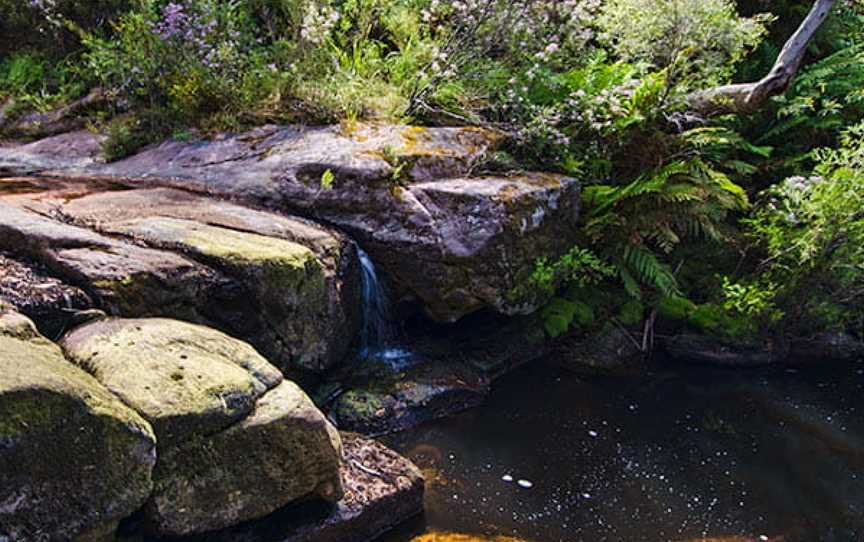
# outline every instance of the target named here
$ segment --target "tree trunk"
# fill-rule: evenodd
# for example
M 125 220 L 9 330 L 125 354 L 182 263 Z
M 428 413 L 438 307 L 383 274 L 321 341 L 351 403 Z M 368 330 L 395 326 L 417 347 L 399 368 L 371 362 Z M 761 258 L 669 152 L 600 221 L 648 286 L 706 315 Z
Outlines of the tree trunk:
M 757 82 L 722 86 L 698 92 L 690 96 L 688 100 L 689 106 L 692 110 L 704 116 L 714 116 L 727 113 L 744 114 L 751 114 L 759 110 L 772 97 L 784 93 L 789 87 L 802 64 L 810 42 L 837 3 L 837 0 L 816 0 L 811 10 L 797 30 L 784 46 L 769 74 Z

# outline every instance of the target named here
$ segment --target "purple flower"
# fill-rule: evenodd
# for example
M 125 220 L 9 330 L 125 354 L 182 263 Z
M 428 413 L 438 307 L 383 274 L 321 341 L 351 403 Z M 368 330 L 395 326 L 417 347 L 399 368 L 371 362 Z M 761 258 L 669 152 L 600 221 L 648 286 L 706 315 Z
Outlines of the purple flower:
M 184 5 L 172 2 L 164 7 L 162 15 L 162 21 L 157 27 L 157 32 L 162 39 L 167 41 L 182 33 L 184 29 L 188 26 L 189 20 L 189 16 L 186 14 Z

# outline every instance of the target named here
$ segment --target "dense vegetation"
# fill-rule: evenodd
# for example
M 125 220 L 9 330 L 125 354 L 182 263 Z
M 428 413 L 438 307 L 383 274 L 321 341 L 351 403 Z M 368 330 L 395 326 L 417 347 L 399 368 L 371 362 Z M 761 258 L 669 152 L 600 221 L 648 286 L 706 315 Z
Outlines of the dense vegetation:
M 755 113 L 710 117 L 690 110 L 688 98 L 695 92 L 733 81 L 751 81 L 767 73 L 784 43 L 810 8 L 810 2 L 733 0 L 107 0 L 83 3 L 71 0 L 0 0 L 0 102 L 7 117 L 70 103 L 98 87 L 108 96 L 89 112 L 91 125 L 110 134 L 105 154 L 116 159 L 155 139 L 237 129 L 267 122 L 336 122 L 347 119 L 374 119 L 431 124 L 473 124 L 493 127 L 509 135 L 505 152 L 490 158 L 487 168 L 552 168 L 585 181 L 582 236 L 562 259 L 538 255 L 537 269 L 513 295 L 557 294 L 543 313 L 549 335 L 559 335 L 574 326 L 590 327 L 607 315 L 628 326 L 659 317 L 716 334 L 740 339 L 765 334 L 804 334 L 825 329 L 864 333 L 864 10 L 858 1 L 841 3 L 810 46 L 806 62 L 790 90 Z

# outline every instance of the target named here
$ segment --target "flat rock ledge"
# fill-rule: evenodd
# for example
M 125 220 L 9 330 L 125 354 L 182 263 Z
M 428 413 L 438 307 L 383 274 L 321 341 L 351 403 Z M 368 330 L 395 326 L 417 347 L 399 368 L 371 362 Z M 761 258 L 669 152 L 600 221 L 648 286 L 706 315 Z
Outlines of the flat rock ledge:
M 289 376 L 299 378 L 324 372 L 344 359 L 359 326 L 360 275 L 355 245 L 343 235 L 308 221 L 259 211 L 175 189 L 133 190 L 103 183 L 34 179 L 0 179 L 0 296 L 35 321 L 42 332 L 54 339 L 81 320 L 77 312 L 98 309 L 119 317 L 169 317 L 215 327 L 252 344 Z
M 318 127 L 266 126 L 245 133 L 192 142 L 168 141 L 108 165 L 100 157 L 103 137 L 87 132 L 71 132 L 31 143 L 0 146 L 0 175 L 36 176 L 125 182 L 139 187 L 169 186 L 228 198 L 241 203 L 299 215 L 337 227 L 357 241 L 391 280 L 402 300 L 419 301 L 432 318 L 449 323 L 475 311 L 490 308 L 506 315 L 531 313 L 543 300 L 515 300 L 510 293 L 534 267 L 533 254 L 540 252 L 552 255 L 569 250 L 580 209 L 581 187 L 577 179 L 542 173 L 474 174 L 475 170 L 500 139 L 496 133 L 474 128 L 422 128 L 390 125 L 322 126 Z M 124 225 L 121 233 L 141 235 L 144 225 Z M 155 237 L 160 244 L 170 242 L 163 227 Z

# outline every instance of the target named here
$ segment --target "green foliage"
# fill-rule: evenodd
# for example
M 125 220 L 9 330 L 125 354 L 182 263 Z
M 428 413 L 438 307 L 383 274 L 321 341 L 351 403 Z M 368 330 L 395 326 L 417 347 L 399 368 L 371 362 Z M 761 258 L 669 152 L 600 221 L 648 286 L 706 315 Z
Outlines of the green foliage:
M 591 325 L 595 322 L 595 317 L 593 309 L 585 303 L 578 301 L 572 301 L 564 298 L 556 297 L 543 310 L 541 314 L 544 324 L 544 328 L 550 337 L 555 338 L 560 336 L 567 332 L 574 323 L 582 327 L 587 327 Z
M 23 50 L 15 53 L 4 59 L 0 59 L 0 99 L 13 96 L 19 110 L 29 109 L 46 110 L 60 102 L 77 97 L 85 89 L 80 81 L 76 81 L 74 69 L 65 61 L 52 61 L 43 54 L 32 50 Z
M 663 319 L 675 322 L 685 321 L 689 320 L 698 307 L 687 298 L 676 295 L 663 296 L 657 306 L 657 313 Z
M 618 319 L 624 326 L 634 326 L 642 323 L 645 312 L 645 307 L 639 300 L 631 299 L 620 308 L 618 315 Z
M 510 294 L 513 299 L 520 299 L 538 294 L 545 296 L 551 295 L 564 285 L 574 285 L 580 288 L 598 284 L 603 280 L 614 275 L 614 269 L 605 263 L 589 250 L 576 246 L 556 261 L 552 262 L 546 257 L 538 258 L 535 263 L 535 267 L 525 284 L 518 287 Z
M 642 176 L 624 186 L 597 185 L 587 188 L 583 194 L 589 214 L 584 229 L 595 245 L 602 246 L 605 253 L 614 263 L 627 291 L 634 297 L 641 297 L 641 285 L 646 285 L 666 295 L 678 293 L 678 285 L 671 268 L 661 257 L 670 254 L 683 240 L 724 241 L 724 223 L 731 213 L 745 210 L 748 206 L 747 194 L 725 174 L 700 158 L 692 158 L 673 162 Z
M 813 154 L 819 163 L 811 177 L 792 177 L 766 191 L 752 217 L 747 222 L 752 237 L 766 253 L 760 267 L 761 272 L 777 285 L 783 309 L 798 325 L 807 325 L 834 313 L 830 321 L 820 322 L 824 326 L 837 327 L 860 321 L 862 316 L 861 302 L 864 297 L 864 183 L 864 121 L 848 129 L 842 138 L 842 146 L 837 149 L 820 149 Z M 824 310 L 828 305 L 841 306 L 842 310 Z
M 79 27 L 90 31 L 109 24 L 121 13 L 128 9 L 133 0 L 42 0 L 38 2 L 27 0 L 0 0 L 0 58 L 12 52 L 31 51 L 53 58 L 64 58 L 76 49 L 78 42 L 76 35 L 65 27 L 65 21 L 70 21 Z
M 783 313 L 775 306 L 775 298 L 777 294 L 777 285 L 770 282 L 764 284 L 754 283 L 744 283 L 732 282 L 729 278 L 724 276 L 722 280 L 722 285 L 724 301 L 722 306 L 729 313 L 742 317 L 774 324 L 783 317 Z
M 335 179 L 335 175 L 333 174 L 332 170 L 328 169 L 322 174 L 320 182 L 321 189 L 327 191 L 332 190 Z
M 753 335 L 756 330 L 751 320 L 739 317 L 734 317 L 721 306 L 715 304 L 707 303 L 697 307 L 689 319 L 689 323 L 703 332 L 720 337 L 739 339 L 746 338 Z
M 864 42 L 858 41 L 848 44 L 832 54 L 808 66 L 804 67 L 788 93 L 775 99 L 776 108 L 753 119 L 754 131 L 758 130 L 759 142 L 777 147 L 780 160 L 765 165 L 775 175 L 795 175 L 806 174 L 813 161 L 811 151 L 816 145 L 831 146 L 836 145 L 845 129 L 864 118 L 864 70 L 859 69 L 864 63 Z
M 766 33 L 766 25 L 772 18 L 767 16 L 744 18 L 738 15 L 734 1 L 727 0 L 611 0 L 603 3 L 598 23 L 603 32 L 602 38 L 609 43 L 619 57 L 631 62 L 645 62 L 661 69 L 670 67 L 672 75 L 671 82 L 679 84 L 679 90 L 687 90 L 693 86 L 706 87 L 727 81 L 734 66 L 749 51 L 758 45 Z
M 102 144 L 102 151 L 103 155 L 107 161 L 115 161 L 127 157 L 146 144 L 151 142 L 151 136 L 143 129 L 140 121 L 135 117 L 118 117 L 110 122 L 107 126 L 106 134 L 106 138 Z

